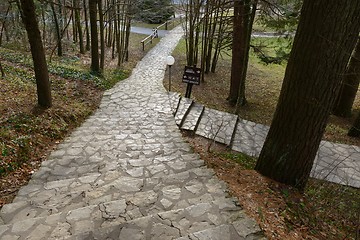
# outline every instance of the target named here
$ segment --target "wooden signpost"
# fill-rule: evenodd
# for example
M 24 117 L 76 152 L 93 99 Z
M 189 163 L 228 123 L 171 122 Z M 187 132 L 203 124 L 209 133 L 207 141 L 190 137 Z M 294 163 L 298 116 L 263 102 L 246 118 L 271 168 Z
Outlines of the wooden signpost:
M 190 98 L 192 89 L 193 84 L 198 85 L 200 84 L 201 69 L 196 67 L 197 66 L 192 67 L 188 66 L 185 66 L 182 82 L 187 83 L 187 87 L 185 96 L 186 98 Z

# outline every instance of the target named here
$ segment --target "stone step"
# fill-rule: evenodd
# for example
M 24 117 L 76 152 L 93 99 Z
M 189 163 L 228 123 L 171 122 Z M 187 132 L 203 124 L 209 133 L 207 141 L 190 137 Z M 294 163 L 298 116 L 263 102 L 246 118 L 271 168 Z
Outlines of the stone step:
M 233 133 L 237 120 L 237 115 L 206 108 L 202 116 L 201 120 L 195 134 L 202 136 L 206 138 L 211 139 L 223 144 L 230 145 Z
M 169 101 L 171 109 L 173 114 L 175 114 L 177 108 L 179 103 L 180 95 L 179 93 L 175 92 L 170 92 L 168 93 L 169 95 Z
M 137 213 L 127 203 L 125 199 L 118 200 L 84 207 L 65 212 L 61 212 L 48 216 L 26 219 L 9 224 L 0 226 L 0 239 L 120 239 L 124 240 L 143 239 L 172 239 L 184 236 L 203 229 L 232 222 L 233 220 L 241 219 L 244 215 L 240 207 L 231 201 L 217 201 L 195 204 L 184 208 L 151 214 L 143 217 L 137 217 Z
M 151 215 L 124 223 L 114 224 L 113 226 L 102 228 L 72 236 L 65 238 L 71 240 L 90 239 L 110 239 L 133 240 L 160 240 L 180 238 L 204 229 L 209 229 L 241 220 L 246 217 L 239 208 L 231 204 L 219 205 L 213 202 L 214 203 L 202 203 L 190 206 L 186 208 L 163 212 Z
M 311 173 L 311 177 L 341 184 L 354 187 L 356 188 L 360 188 L 360 160 L 360 147 L 358 146 L 349 145 L 334 143 L 326 141 L 321 141 L 312 169 Z
M 186 236 L 175 239 L 176 240 L 210 240 L 208 239 L 215 240 L 245 240 L 249 239 L 256 240 L 264 240 L 266 239 L 263 233 L 255 221 L 246 217 L 244 217 L 236 221 L 231 224 L 225 224 L 211 228 L 189 234 Z
M 244 153 L 250 156 L 258 157 L 261 151 L 263 144 L 265 141 L 269 128 L 269 127 L 264 125 L 255 123 L 247 120 L 239 119 L 232 146 L 232 150 Z
M 56 150 L 50 155 L 49 160 L 43 162 L 41 168 L 33 174 L 31 182 L 36 183 L 47 181 L 53 181 L 71 178 L 75 178 L 90 173 L 102 173 L 108 171 L 117 170 L 126 172 L 130 168 L 136 167 L 135 165 L 140 162 L 145 166 L 152 164 L 157 164 L 162 161 L 164 164 L 177 166 L 182 161 L 186 162 L 193 161 L 199 161 L 197 154 L 193 154 L 188 144 L 183 142 L 179 138 L 177 143 L 174 138 L 171 143 L 151 143 L 139 145 L 135 144 L 119 144 L 112 149 L 111 154 L 106 152 L 107 145 L 92 150 L 85 148 L 85 153 L 81 157 L 81 152 L 76 154 L 77 148 L 69 147 L 66 151 L 61 149 Z M 169 170 L 173 167 L 167 166 Z M 150 142 L 150 139 L 143 142 Z
M 15 222 L 21 219 L 33 218 L 35 217 L 49 215 L 59 212 L 66 211 L 98 203 L 112 201 L 123 198 L 128 202 L 139 208 L 139 212 L 148 214 L 154 211 L 162 211 L 186 206 L 203 201 L 211 201 L 224 198 L 226 195 L 226 187 L 224 183 L 217 180 L 212 171 L 204 167 L 167 175 L 161 166 L 156 165 L 152 168 L 155 174 L 150 178 L 141 179 L 142 169 L 133 171 L 134 175 L 139 174 L 135 177 L 123 176 L 118 172 L 112 171 L 103 176 L 96 175 L 47 183 L 43 186 L 39 185 L 29 185 L 21 189 L 18 194 L 13 203 L 3 206 L 0 212 L 0 216 L 5 223 Z M 142 207 L 141 200 L 147 199 L 152 202 Z
M 197 128 L 201 119 L 201 117 L 205 109 L 206 108 L 202 105 L 197 103 L 194 103 L 191 108 L 189 113 L 186 117 L 182 124 L 181 129 L 193 131 L 196 131 Z
M 193 104 L 193 100 L 186 98 L 182 97 L 180 100 L 175 116 L 175 121 L 178 126 L 180 126 L 184 118 L 188 113 L 192 104 Z

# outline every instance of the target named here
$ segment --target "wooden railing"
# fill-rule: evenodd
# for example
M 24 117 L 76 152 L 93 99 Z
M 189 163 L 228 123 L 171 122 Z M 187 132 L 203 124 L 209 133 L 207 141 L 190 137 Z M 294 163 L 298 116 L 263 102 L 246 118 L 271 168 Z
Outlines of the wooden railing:
M 165 30 L 168 30 L 169 23 L 173 21 L 173 19 L 171 20 L 169 20 L 153 29 L 153 30 L 152 34 L 151 34 L 145 38 L 141 41 L 142 46 L 142 50 L 145 51 L 145 46 L 149 44 L 149 43 L 152 44 L 152 40 L 155 38 L 158 38 L 158 31 L 161 27 L 165 26 Z
M 157 29 L 153 29 L 153 33 L 145 38 L 141 41 L 142 46 L 142 50 L 145 51 L 145 46 L 150 43 L 152 44 L 152 41 L 153 39 L 158 37 L 157 34 Z

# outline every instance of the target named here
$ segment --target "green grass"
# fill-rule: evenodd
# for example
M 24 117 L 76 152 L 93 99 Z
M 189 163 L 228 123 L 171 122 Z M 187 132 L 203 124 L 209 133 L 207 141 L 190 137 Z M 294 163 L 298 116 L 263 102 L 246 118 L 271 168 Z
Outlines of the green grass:
M 122 80 L 128 77 L 129 73 L 128 71 L 118 70 L 108 73 L 106 68 L 104 76 L 98 76 L 91 73 L 87 66 L 81 65 L 80 59 L 76 57 L 71 57 L 65 56 L 63 57 L 58 57 L 54 58 L 52 62 L 48 63 L 48 70 L 50 74 L 54 74 L 67 79 L 73 79 L 93 82 L 96 86 L 102 89 L 109 89 L 114 86 L 117 82 Z M 31 55 L 28 53 L 20 52 L 4 48 L 0 48 L 0 56 L 7 61 L 22 65 L 29 68 L 32 68 L 32 64 Z M 6 71 L 10 71 L 14 73 L 23 79 L 25 78 L 31 81 L 35 82 L 35 78 L 33 73 L 23 69 L 19 69 L 12 66 L 8 66 L 4 68 Z
M 235 162 L 241 166 L 246 169 L 254 169 L 257 159 L 243 153 L 223 152 L 224 153 L 220 153 L 220 156 L 232 161 Z

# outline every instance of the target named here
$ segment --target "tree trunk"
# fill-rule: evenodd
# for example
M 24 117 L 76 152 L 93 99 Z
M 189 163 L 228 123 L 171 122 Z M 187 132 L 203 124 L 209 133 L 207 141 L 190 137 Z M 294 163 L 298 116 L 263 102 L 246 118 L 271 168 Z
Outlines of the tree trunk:
M 338 100 L 335 108 L 334 109 L 334 114 L 341 117 L 351 117 L 351 111 L 357 92 L 359 87 L 360 77 L 360 38 L 358 38 L 358 41 L 351 58 L 342 84 Z
M 96 74 L 100 74 L 99 56 L 98 47 L 98 40 L 97 21 L 97 0 L 89 0 L 89 10 L 90 20 L 91 40 L 91 71 Z
M 20 0 L 22 17 L 27 33 L 30 45 L 34 67 L 35 74 L 37 87 L 38 103 L 42 107 L 49 108 L 52 104 L 50 83 L 49 81 L 48 70 L 46 61 L 45 56 L 45 52 L 43 46 L 38 24 L 36 17 L 35 8 L 33 0 Z
M 244 1 L 234 0 L 234 5 L 233 28 L 232 53 L 231 77 L 230 84 L 230 90 L 228 98 L 230 104 L 234 105 L 238 102 L 239 93 L 245 105 L 246 100 L 244 91 L 239 91 L 239 89 L 246 89 L 242 86 L 246 82 L 242 82 L 242 78 L 244 62 L 245 50 L 244 45 L 245 47 L 245 26 L 244 22 L 245 14 L 245 5 Z
M 5 77 L 5 73 L 2 66 L 1 61 L 0 59 L 0 67 L 1 77 L 4 78 Z
M 86 2 L 88 0 L 83 0 L 84 16 L 85 24 L 86 40 L 86 44 L 85 48 L 88 52 L 90 49 L 90 38 L 88 19 L 87 15 L 88 11 L 87 9 Z
M 41 4 L 41 11 L 42 27 L 42 40 L 44 45 L 46 45 L 46 18 L 45 14 L 46 16 L 46 7 L 47 7 L 46 3 L 42 3 L 44 4 Z
M 348 136 L 354 137 L 358 137 L 359 139 L 360 135 L 360 111 L 353 125 L 349 131 L 348 134 Z
M 52 1 L 50 4 L 53 15 L 55 27 L 56 32 L 57 44 L 57 50 L 58 56 L 62 56 L 63 55 L 62 46 L 62 39 L 61 32 L 60 28 L 59 23 L 55 9 L 54 4 Z
M 99 18 L 99 22 L 100 28 L 99 26 L 100 32 L 100 53 L 101 51 L 100 58 L 100 68 L 102 72 L 104 70 L 105 54 L 105 46 L 104 29 L 104 21 L 103 11 L 102 0 L 98 0 L 98 8 Z
M 78 40 L 77 35 L 78 37 L 77 29 L 76 18 L 75 20 L 76 9 L 72 8 L 74 9 L 71 9 L 71 21 L 72 31 L 73 43 L 77 43 Z
M 303 190 L 308 180 L 319 145 L 324 132 L 329 115 L 341 82 L 339 76 L 343 76 L 351 53 L 355 45 L 360 28 L 360 0 L 350 0 L 345 3 L 337 0 L 304 0 L 299 24 L 286 70 L 283 84 L 274 118 L 259 158 L 256 165 L 255 169 L 262 174 L 280 182 L 291 185 Z
M 131 18 L 129 17 L 128 16 L 127 23 L 125 38 L 125 61 L 127 62 L 129 59 L 129 45 L 131 29 Z
M 187 49 L 188 56 L 187 57 L 187 65 L 192 66 L 194 63 L 194 44 L 195 40 L 194 39 L 194 30 L 195 32 L 194 25 L 194 18 L 193 4 L 194 6 L 193 0 L 190 0 L 190 2 L 187 13 L 188 13 L 189 28 L 187 32 L 188 32 L 188 38 L 185 38 L 188 40 L 187 43 L 188 48 Z
M 238 97 L 236 105 L 236 112 L 238 113 L 240 112 L 240 108 L 246 104 L 247 102 L 245 96 L 245 86 L 247 74 L 249 57 L 250 45 L 251 37 L 251 33 L 256 12 L 257 4 L 258 0 L 253 0 L 253 2 L 251 7 L 250 9 L 250 4 L 251 4 L 249 0 L 246 0 L 245 3 L 244 10 L 245 8 L 244 25 L 245 25 L 243 34 L 245 39 L 243 49 L 244 47 L 244 52 L 242 69 L 241 78 L 241 85 L 240 85 Z
M 74 5 L 75 9 L 75 21 L 77 29 L 77 32 L 79 37 L 79 41 L 80 53 L 83 54 L 85 53 L 84 45 L 83 40 L 83 33 L 81 25 L 80 12 L 80 0 L 73 0 Z
M 7 20 L 6 20 L 9 14 L 11 8 L 11 4 L 10 3 L 6 11 L 4 19 L 2 22 L 2 25 L 0 33 L 0 46 L 2 46 L 3 33 L 6 32 L 6 24 Z

